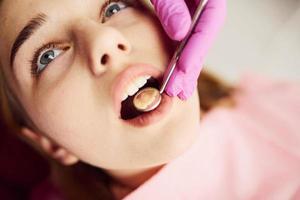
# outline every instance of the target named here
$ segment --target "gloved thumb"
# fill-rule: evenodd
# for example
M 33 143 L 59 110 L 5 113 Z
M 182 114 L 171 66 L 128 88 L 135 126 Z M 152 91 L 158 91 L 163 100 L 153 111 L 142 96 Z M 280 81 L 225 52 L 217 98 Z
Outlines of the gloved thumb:
M 183 0 L 151 0 L 157 15 L 164 29 L 170 38 L 174 40 L 181 41 L 185 37 L 189 30 L 191 23 L 191 17 L 187 6 L 185 1 Z

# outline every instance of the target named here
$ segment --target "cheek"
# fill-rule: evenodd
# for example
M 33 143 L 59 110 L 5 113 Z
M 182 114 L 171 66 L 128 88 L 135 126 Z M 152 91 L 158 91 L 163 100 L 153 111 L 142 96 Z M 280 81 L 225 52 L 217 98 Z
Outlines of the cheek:
M 160 24 L 158 20 L 154 16 L 150 15 L 140 14 L 136 13 L 134 18 L 138 19 L 135 25 L 130 28 L 127 33 L 127 37 L 130 41 L 134 48 L 135 52 L 134 52 L 137 58 L 143 58 L 146 62 L 148 61 L 153 64 L 158 66 L 165 65 L 169 60 L 171 55 L 172 49 L 172 41 L 168 38 Z
M 96 141 L 101 137 L 103 139 L 99 127 L 103 130 L 109 129 L 108 125 L 109 119 L 109 110 L 100 107 L 107 104 L 107 98 L 101 94 L 106 94 L 103 88 L 99 87 L 97 88 L 98 92 L 96 94 L 94 88 L 84 80 L 76 80 L 72 79 L 52 90 L 48 91 L 46 97 L 44 96 L 39 99 L 39 106 L 38 111 L 35 116 L 40 129 L 50 134 L 50 137 L 64 146 L 68 147 L 72 146 L 83 147 Z

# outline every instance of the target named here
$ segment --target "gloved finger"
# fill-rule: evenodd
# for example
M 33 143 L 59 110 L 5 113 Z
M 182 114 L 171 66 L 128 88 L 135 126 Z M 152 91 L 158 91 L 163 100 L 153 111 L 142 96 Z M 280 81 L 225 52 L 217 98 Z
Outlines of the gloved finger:
M 226 13 L 226 0 L 209 0 L 206 7 L 201 16 L 197 25 L 196 26 L 195 30 L 182 53 L 181 57 L 179 61 L 179 68 L 186 74 L 196 73 L 200 73 L 204 59 L 216 36 L 218 32 L 222 25 L 223 25 Z
M 188 8 L 185 1 L 183 0 L 151 0 L 157 15 L 164 29 L 168 35 L 171 39 L 179 41 L 183 39 L 186 35 L 189 30 L 191 23 L 191 16 Z
M 172 75 L 166 88 L 165 91 L 169 96 L 177 96 L 182 100 L 187 100 L 193 93 L 194 92 L 197 85 L 197 81 L 198 75 L 189 75 L 185 74 L 179 69 L 176 70 L 178 70 L 180 71 L 175 71 L 176 72 Z M 177 69 L 175 68 L 174 70 L 175 70 Z
M 199 57 L 200 54 L 204 55 L 204 53 L 198 51 L 193 48 L 189 48 L 188 46 L 190 45 L 194 45 L 194 39 L 198 39 L 193 36 L 192 36 L 189 41 L 181 56 L 173 73 L 165 90 L 168 95 L 171 96 L 178 96 L 180 99 L 185 100 L 191 96 L 193 92 L 195 87 L 194 86 L 202 69 L 203 61 L 203 57 Z M 167 76 L 167 74 L 164 75 Z
M 195 85 L 197 84 L 197 80 L 202 69 L 205 53 L 206 55 L 205 49 L 193 46 L 198 38 L 194 34 L 190 39 L 179 60 L 175 69 L 178 69 L 173 73 L 178 73 L 175 78 L 181 81 L 179 82 L 176 81 L 178 80 L 174 80 L 174 83 L 181 84 L 181 91 L 177 94 L 180 99 L 185 100 L 189 98 L 193 93 L 196 87 Z
M 176 78 L 182 81 L 180 81 L 181 87 L 181 91 L 176 95 L 182 100 L 186 100 L 192 96 L 196 88 L 198 82 L 197 80 L 199 76 L 200 72 L 198 71 L 196 71 L 200 69 L 196 69 L 194 73 L 188 74 L 186 74 L 182 72 L 177 74 Z M 202 67 L 201 68 L 202 70 Z
M 175 67 L 174 72 L 170 78 L 168 83 L 165 89 L 165 91 L 169 96 L 174 97 L 172 96 L 177 96 L 183 89 L 183 82 L 182 80 L 183 76 L 183 72 L 181 71 L 177 68 L 176 69 Z
M 183 81 L 183 87 L 182 91 L 178 94 L 178 97 L 182 100 L 186 100 L 192 96 L 195 90 L 196 89 L 198 76 L 191 76 L 183 75 L 182 79 Z

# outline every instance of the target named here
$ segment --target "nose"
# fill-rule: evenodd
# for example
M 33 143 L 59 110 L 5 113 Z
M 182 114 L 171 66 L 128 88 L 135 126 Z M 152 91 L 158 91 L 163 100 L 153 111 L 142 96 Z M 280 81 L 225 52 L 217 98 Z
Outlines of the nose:
M 127 58 L 131 51 L 131 45 L 129 42 L 120 31 L 113 27 L 109 26 L 87 19 L 76 23 L 73 29 L 73 34 L 75 38 L 75 48 L 78 56 L 82 61 L 88 65 L 91 71 L 95 75 L 99 75 L 103 73 L 109 69 L 114 67 L 119 68 L 124 62 Z

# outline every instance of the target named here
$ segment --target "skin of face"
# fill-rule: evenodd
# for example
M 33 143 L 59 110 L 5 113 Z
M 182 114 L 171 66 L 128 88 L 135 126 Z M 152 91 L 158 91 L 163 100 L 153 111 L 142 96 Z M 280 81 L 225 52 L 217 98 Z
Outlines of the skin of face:
M 114 111 L 112 97 L 110 89 L 117 75 L 131 64 L 144 63 L 152 65 L 163 73 L 167 66 L 172 53 L 170 41 L 165 34 L 155 16 L 140 8 L 130 7 L 125 8 L 112 16 L 103 23 L 99 13 L 104 0 L 4 0 L 0 9 L 0 21 L 1 25 L 0 42 L 0 61 L 10 86 L 13 90 L 31 119 L 45 135 L 43 136 L 50 144 L 55 144 L 82 161 L 109 171 L 138 171 L 142 169 L 155 167 L 168 163 L 186 151 L 193 143 L 197 135 L 195 131 L 200 119 L 200 112 L 198 96 L 196 92 L 188 101 L 182 101 L 174 96 L 172 109 L 159 122 L 144 128 L 139 128 L 123 124 Z M 70 47 L 46 67 L 38 80 L 30 75 L 31 60 L 35 50 L 50 42 L 57 42 L 62 46 Z M 47 21 L 34 35 L 21 46 L 15 58 L 14 66 L 15 74 L 10 69 L 10 52 L 13 43 L 18 34 L 28 21 L 39 13 L 44 13 L 48 16 Z M 109 57 L 109 61 L 104 65 L 99 61 L 105 52 Z M 127 47 L 124 51 L 117 48 L 118 43 Z M 33 132 L 37 135 L 42 135 L 41 133 Z

